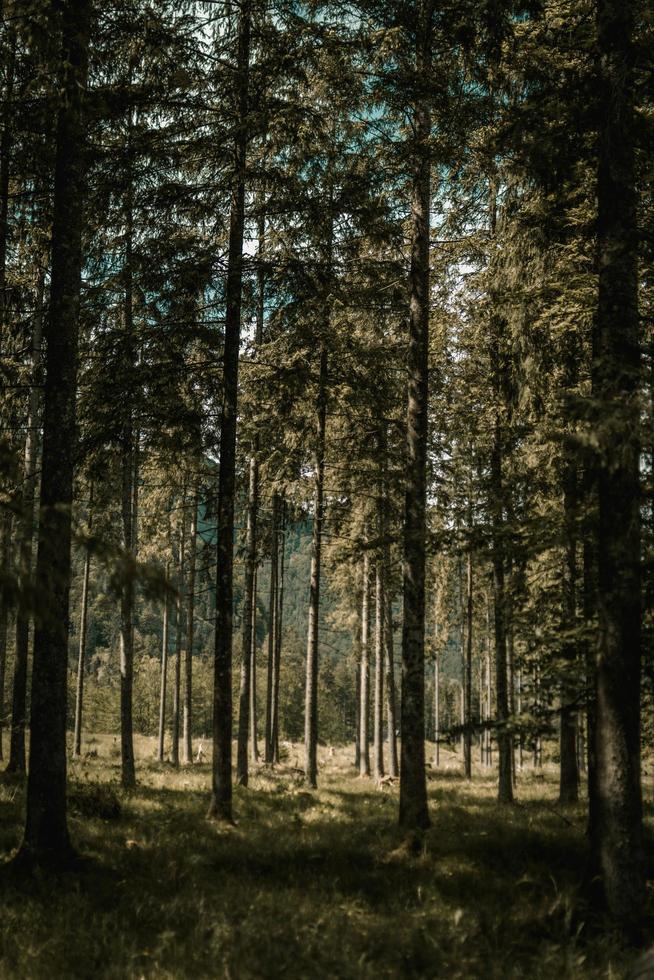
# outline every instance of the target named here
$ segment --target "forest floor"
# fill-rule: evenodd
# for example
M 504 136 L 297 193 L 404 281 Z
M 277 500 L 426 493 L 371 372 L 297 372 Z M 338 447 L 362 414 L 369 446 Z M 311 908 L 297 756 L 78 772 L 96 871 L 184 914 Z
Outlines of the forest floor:
M 207 763 L 178 771 L 154 761 L 154 739 L 138 739 L 139 787 L 132 795 L 120 792 L 117 741 L 110 736 L 88 739 L 86 749 L 98 754 L 71 765 L 70 827 L 76 847 L 89 859 L 79 872 L 21 882 L 5 872 L 0 877 L 0 977 L 16 980 L 75 978 L 227 978 L 233 980 L 256 978 L 479 978 L 485 980 L 624 977 L 635 955 L 590 917 L 579 888 L 584 865 L 584 807 L 561 809 L 556 804 L 555 768 L 520 773 L 516 807 L 500 807 L 495 801 L 495 777 L 478 769 L 471 785 L 464 783 L 456 755 L 444 750 L 441 768 L 429 775 L 432 828 L 412 848 L 396 829 L 397 787 L 379 788 L 354 774 L 351 749 L 321 752 L 320 789 L 309 793 L 294 770 L 297 753 L 291 748 L 285 767 L 257 769 L 248 790 L 235 790 L 236 827 L 225 828 L 206 820 L 210 771 Z M 7 856 L 19 842 L 24 804 L 22 787 L 0 782 L 0 845 Z

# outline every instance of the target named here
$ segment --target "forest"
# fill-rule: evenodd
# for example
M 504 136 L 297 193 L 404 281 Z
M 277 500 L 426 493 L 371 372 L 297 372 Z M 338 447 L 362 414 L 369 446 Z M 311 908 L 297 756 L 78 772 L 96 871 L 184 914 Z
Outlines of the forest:
M 654 291 L 654 8 L 644 0 L 0 0 L 0 978 L 462 978 L 654 978 Z

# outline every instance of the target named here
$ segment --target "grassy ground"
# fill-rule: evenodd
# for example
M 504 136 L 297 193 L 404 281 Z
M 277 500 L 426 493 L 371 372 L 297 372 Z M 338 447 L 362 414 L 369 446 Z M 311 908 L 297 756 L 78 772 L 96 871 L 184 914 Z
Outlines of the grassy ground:
M 494 801 L 495 779 L 479 770 L 471 787 L 460 778 L 458 760 L 446 751 L 442 769 L 429 778 L 433 826 L 416 849 L 406 845 L 396 828 L 396 789 L 356 778 L 350 763 L 352 750 L 323 755 L 319 791 L 307 792 L 294 770 L 295 751 L 278 771 L 258 769 L 248 790 L 235 791 L 236 828 L 224 829 L 205 820 L 210 769 L 206 764 L 177 772 L 154 761 L 154 740 L 139 739 L 139 791 L 126 797 L 118 789 L 117 744 L 108 736 L 87 746 L 98 755 L 71 766 L 71 833 L 80 851 L 91 859 L 81 873 L 20 884 L 5 875 L 0 884 L 0 976 L 15 978 L 265 978 L 359 977 L 482 978 L 622 978 L 634 956 L 589 918 L 577 890 L 584 859 L 583 809 L 560 811 L 555 803 L 554 772 L 526 773 L 519 778 L 519 806 L 501 809 Z M 23 812 L 22 789 L 0 783 L 0 845 L 6 855 L 18 844 Z

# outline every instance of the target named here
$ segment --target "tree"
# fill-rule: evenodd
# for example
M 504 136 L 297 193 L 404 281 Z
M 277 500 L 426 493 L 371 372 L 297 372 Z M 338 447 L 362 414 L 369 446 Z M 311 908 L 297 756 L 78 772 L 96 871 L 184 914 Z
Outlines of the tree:
M 31 732 L 25 832 L 17 860 L 36 865 L 66 864 L 71 855 L 66 806 L 66 717 L 69 597 L 71 566 L 71 514 L 76 424 L 76 391 L 84 182 L 84 117 L 83 100 L 87 77 L 91 13 L 89 0 L 62 0 L 56 24 L 62 34 L 58 70 L 61 95 L 57 113 L 53 208 L 50 314 L 45 329 L 46 344 L 42 466 L 36 580 L 43 606 L 35 631 L 31 711 Z

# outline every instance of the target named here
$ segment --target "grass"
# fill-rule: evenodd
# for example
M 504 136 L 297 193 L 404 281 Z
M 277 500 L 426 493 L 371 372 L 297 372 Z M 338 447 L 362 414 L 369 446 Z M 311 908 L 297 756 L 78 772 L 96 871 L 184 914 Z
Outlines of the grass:
M 79 873 L 21 882 L 5 876 L 0 891 L 0 977 L 5 978 L 227 978 L 233 980 L 256 978 L 482 978 L 486 980 L 624 977 L 635 955 L 588 917 L 579 889 L 585 855 L 583 808 L 558 810 L 554 770 L 519 777 L 519 806 L 509 808 L 496 805 L 494 776 L 479 770 L 466 786 L 453 753 L 444 753 L 444 767 L 429 779 L 433 826 L 416 847 L 409 847 L 396 828 L 397 790 L 355 777 L 349 749 L 323 754 L 319 791 L 307 792 L 294 770 L 293 750 L 285 768 L 256 770 L 248 790 L 235 790 L 236 827 L 226 828 L 207 821 L 209 765 L 176 771 L 154 761 L 154 740 L 138 739 L 139 789 L 128 796 L 118 789 L 118 763 L 112 737 L 97 737 L 91 749 L 98 755 L 71 765 L 70 826 L 74 842 L 90 862 Z M 0 784 L 0 845 L 7 856 L 18 843 L 23 815 L 23 793 L 16 785 Z

